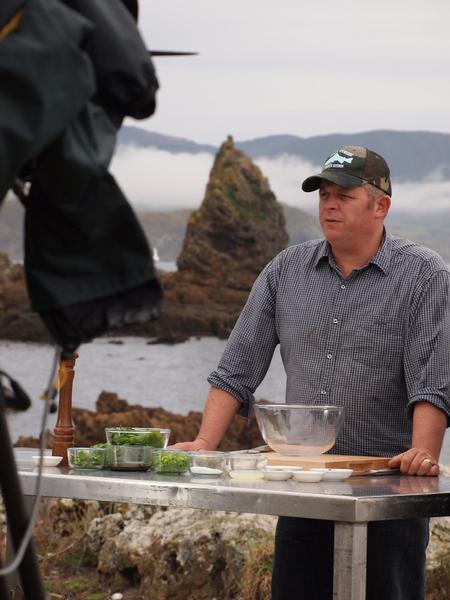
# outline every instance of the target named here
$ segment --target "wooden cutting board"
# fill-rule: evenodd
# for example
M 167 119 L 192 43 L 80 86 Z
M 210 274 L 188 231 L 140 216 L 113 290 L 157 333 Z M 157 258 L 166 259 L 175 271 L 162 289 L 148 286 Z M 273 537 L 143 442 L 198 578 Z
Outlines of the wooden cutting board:
M 276 452 L 268 452 L 263 454 L 267 459 L 269 465 L 274 466 L 284 465 L 291 466 L 300 466 L 306 468 L 350 468 L 358 472 L 362 472 L 374 469 L 383 469 L 388 468 L 389 457 L 372 457 L 347 455 L 349 456 L 325 454 L 315 457 L 306 457 L 288 456 L 282 455 Z

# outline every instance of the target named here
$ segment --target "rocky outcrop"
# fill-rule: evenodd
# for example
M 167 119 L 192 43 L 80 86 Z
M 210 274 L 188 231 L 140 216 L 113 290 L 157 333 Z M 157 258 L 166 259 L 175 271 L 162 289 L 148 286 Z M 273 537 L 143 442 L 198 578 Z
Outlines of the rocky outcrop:
M 171 508 L 167 510 L 130 506 L 124 514 L 116 513 L 93 520 L 88 529 L 90 551 L 98 557 L 97 568 L 100 574 L 115 578 L 116 586 L 131 578 L 144 595 L 155 600 L 187 600 L 210 600 L 214 598 L 231 598 L 238 597 L 247 569 L 253 565 L 262 571 L 263 564 L 255 564 L 255 549 L 260 543 L 272 547 L 276 517 L 261 515 L 217 513 L 187 508 Z
M 191 411 L 186 416 L 174 414 L 162 408 L 147 408 L 135 405 L 130 405 L 115 394 L 104 392 L 97 399 L 95 412 L 83 409 L 73 409 L 73 418 L 76 434 L 76 445 L 82 446 L 105 441 L 104 427 L 119 426 L 170 428 L 171 432 L 169 442 L 171 444 L 195 438 L 198 432 L 201 420 L 201 412 Z M 224 450 L 233 450 L 253 447 L 264 443 L 257 426 L 255 418 L 247 419 L 240 417 L 236 417 L 221 444 L 220 448 Z
M 145 506 L 66 499 L 47 499 L 42 500 L 42 508 L 34 530 L 34 538 L 40 560 L 40 568 L 51 598 L 68 598 L 69 582 L 75 582 L 69 598 L 85 599 L 87 590 L 97 597 L 93 592 L 98 590 L 99 596 L 113 598 L 112 591 L 118 592 L 117 598 L 140 600 L 188 600 L 236 599 L 243 600 L 269 600 L 275 522 L 277 518 L 272 516 L 214 512 L 190 508 Z M 448 518 L 431 519 L 430 542 L 427 553 L 427 598 L 440 600 L 449 599 L 448 553 L 450 542 L 450 527 Z M 6 538 L 4 510 L 0 502 L 0 546 Z M 84 562 L 83 579 L 75 578 L 82 558 Z
M 240 151 L 235 148 L 232 138 L 228 138 L 217 153 L 202 205 L 190 216 L 183 248 L 178 260 L 179 271 L 175 273 L 159 273 L 165 298 L 160 318 L 156 321 L 127 328 L 125 331 L 115 331 L 113 335 L 139 335 L 149 337 L 152 341 L 177 342 L 193 336 L 228 336 L 244 304 L 253 282 L 264 265 L 288 243 L 282 206 L 278 203 L 266 179 L 256 165 Z M 36 340 L 48 341 L 48 336 L 38 317 L 30 312 L 22 272 L 16 282 L 0 283 L 0 302 L 8 310 L 0 316 L 0 337 L 7 339 Z
M 6 253 L 0 253 L 0 338 L 5 339 L 31 341 L 37 341 L 50 342 L 50 337 L 37 314 L 31 310 L 26 285 L 23 266 L 19 264 L 13 264 Z
M 190 216 L 182 251 L 178 259 L 179 276 L 182 280 L 201 284 L 206 287 L 228 288 L 248 292 L 260 271 L 275 255 L 287 245 L 288 239 L 282 206 L 278 203 L 265 178 L 258 167 L 242 152 L 235 148 L 233 140 L 230 136 L 221 147 L 215 159 L 202 205 Z
M 199 430 L 201 419 L 201 412 L 192 411 L 185 415 L 174 414 L 162 408 L 147 408 L 136 405 L 129 405 L 127 401 L 119 398 L 116 393 L 102 392 L 96 402 L 96 411 L 91 411 L 84 409 L 73 408 L 72 415 L 75 428 L 75 446 L 86 446 L 105 441 L 105 427 L 129 426 L 134 427 L 152 427 L 169 428 L 171 432 L 169 440 L 170 444 L 194 439 Z M 264 443 L 253 415 L 248 419 L 237 416 L 229 428 L 220 446 L 221 450 L 234 450 L 255 447 Z M 38 447 L 38 440 L 20 436 L 15 446 L 28 447 Z M 48 440 L 51 448 L 52 438 L 50 433 Z

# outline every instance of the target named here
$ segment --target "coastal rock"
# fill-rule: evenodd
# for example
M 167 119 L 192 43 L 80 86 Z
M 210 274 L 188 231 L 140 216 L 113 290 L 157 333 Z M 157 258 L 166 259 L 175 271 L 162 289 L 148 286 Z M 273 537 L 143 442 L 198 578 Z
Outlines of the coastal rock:
M 203 201 L 199 209 L 191 214 L 188 223 L 183 248 L 177 262 L 180 276 L 184 280 L 210 287 L 249 291 L 255 279 L 264 266 L 287 245 L 288 241 L 283 210 L 270 188 L 267 180 L 256 165 L 241 151 L 236 149 L 232 137 L 228 137 L 217 153 L 211 172 Z
M 97 570 L 110 578 L 131 580 L 147 595 L 151 589 L 151 600 L 165 600 L 170 597 L 176 600 L 206 600 L 235 597 L 246 565 L 253 560 L 254 549 L 258 543 L 273 539 L 276 517 L 261 515 L 218 513 L 187 508 L 171 508 L 164 510 L 158 510 L 149 516 L 145 515 L 140 518 L 137 514 L 124 516 L 109 515 L 93 520 L 87 531 L 91 544 L 91 549 L 98 557 Z
M 131 405 L 125 400 L 121 399 L 114 393 L 103 391 L 97 400 L 95 411 L 73 407 L 72 412 L 72 418 L 75 429 L 75 445 L 80 447 L 105 442 L 105 427 L 148 427 L 167 428 L 171 430 L 169 445 L 195 438 L 200 427 L 202 412 L 191 411 L 186 415 L 175 414 L 160 407 L 148 408 L 136 405 Z M 249 419 L 238 416 L 235 417 L 219 447 L 220 450 L 228 451 L 251 448 L 264 444 L 253 411 Z M 20 436 L 15 444 L 16 447 L 40 447 L 38 438 Z M 47 447 L 52 448 L 52 433 L 48 431 L 47 440 Z
M 39 558 L 40 569 L 51 598 L 68 598 L 69 583 L 74 583 L 70 598 L 84 600 L 88 590 L 93 596 L 112 597 L 113 592 L 131 600 L 188 600 L 244 600 L 269 600 L 275 517 L 207 511 L 175 507 L 169 508 L 119 503 L 43 498 L 33 535 Z M 443 600 L 450 598 L 450 579 L 448 573 L 448 558 L 450 543 L 450 529 L 449 518 L 431 519 L 430 542 L 427 554 L 427 599 Z M 0 500 L 0 548 L 4 549 L 6 536 L 4 507 Z
M 191 411 L 186 415 L 180 415 L 172 413 L 162 408 L 147 408 L 135 405 L 129 405 L 125 400 L 118 398 L 117 394 L 102 391 L 96 403 L 96 411 L 73 408 L 72 416 L 75 427 L 76 445 L 83 446 L 105 441 L 104 427 L 115 427 L 122 426 L 171 428 L 169 443 L 171 444 L 195 438 L 200 426 L 201 418 L 201 412 Z M 235 450 L 254 447 L 264 443 L 253 415 L 249 420 L 236 416 L 220 446 L 221 450 Z
M 29 302 L 26 286 L 24 271 L 22 265 L 17 264 L 13 264 L 5 253 L 0 253 L 0 338 L 4 339 L 49 342 L 50 338 L 37 314 L 32 311 Z

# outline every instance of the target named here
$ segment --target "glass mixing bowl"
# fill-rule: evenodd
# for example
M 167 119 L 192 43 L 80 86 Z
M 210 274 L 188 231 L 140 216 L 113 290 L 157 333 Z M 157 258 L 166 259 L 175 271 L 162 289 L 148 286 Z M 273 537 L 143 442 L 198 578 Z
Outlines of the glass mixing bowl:
M 324 405 L 276 404 L 261 404 L 255 403 L 255 409 L 256 419 L 263 438 L 273 450 L 283 455 L 304 456 L 318 456 L 333 447 L 344 420 L 345 412 L 345 407 Z

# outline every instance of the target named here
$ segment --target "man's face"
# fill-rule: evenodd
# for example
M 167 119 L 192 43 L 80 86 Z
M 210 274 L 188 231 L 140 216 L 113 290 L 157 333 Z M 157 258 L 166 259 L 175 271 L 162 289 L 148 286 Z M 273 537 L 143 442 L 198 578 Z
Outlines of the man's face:
M 380 228 L 380 217 L 377 211 L 377 202 L 369 200 L 365 186 L 353 188 L 343 188 L 330 182 L 322 181 L 319 192 L 319 221 L 325 237 L 331 244 L 360 245 L 364 246 L 364 242 L 372 238 L 373 234 Z

